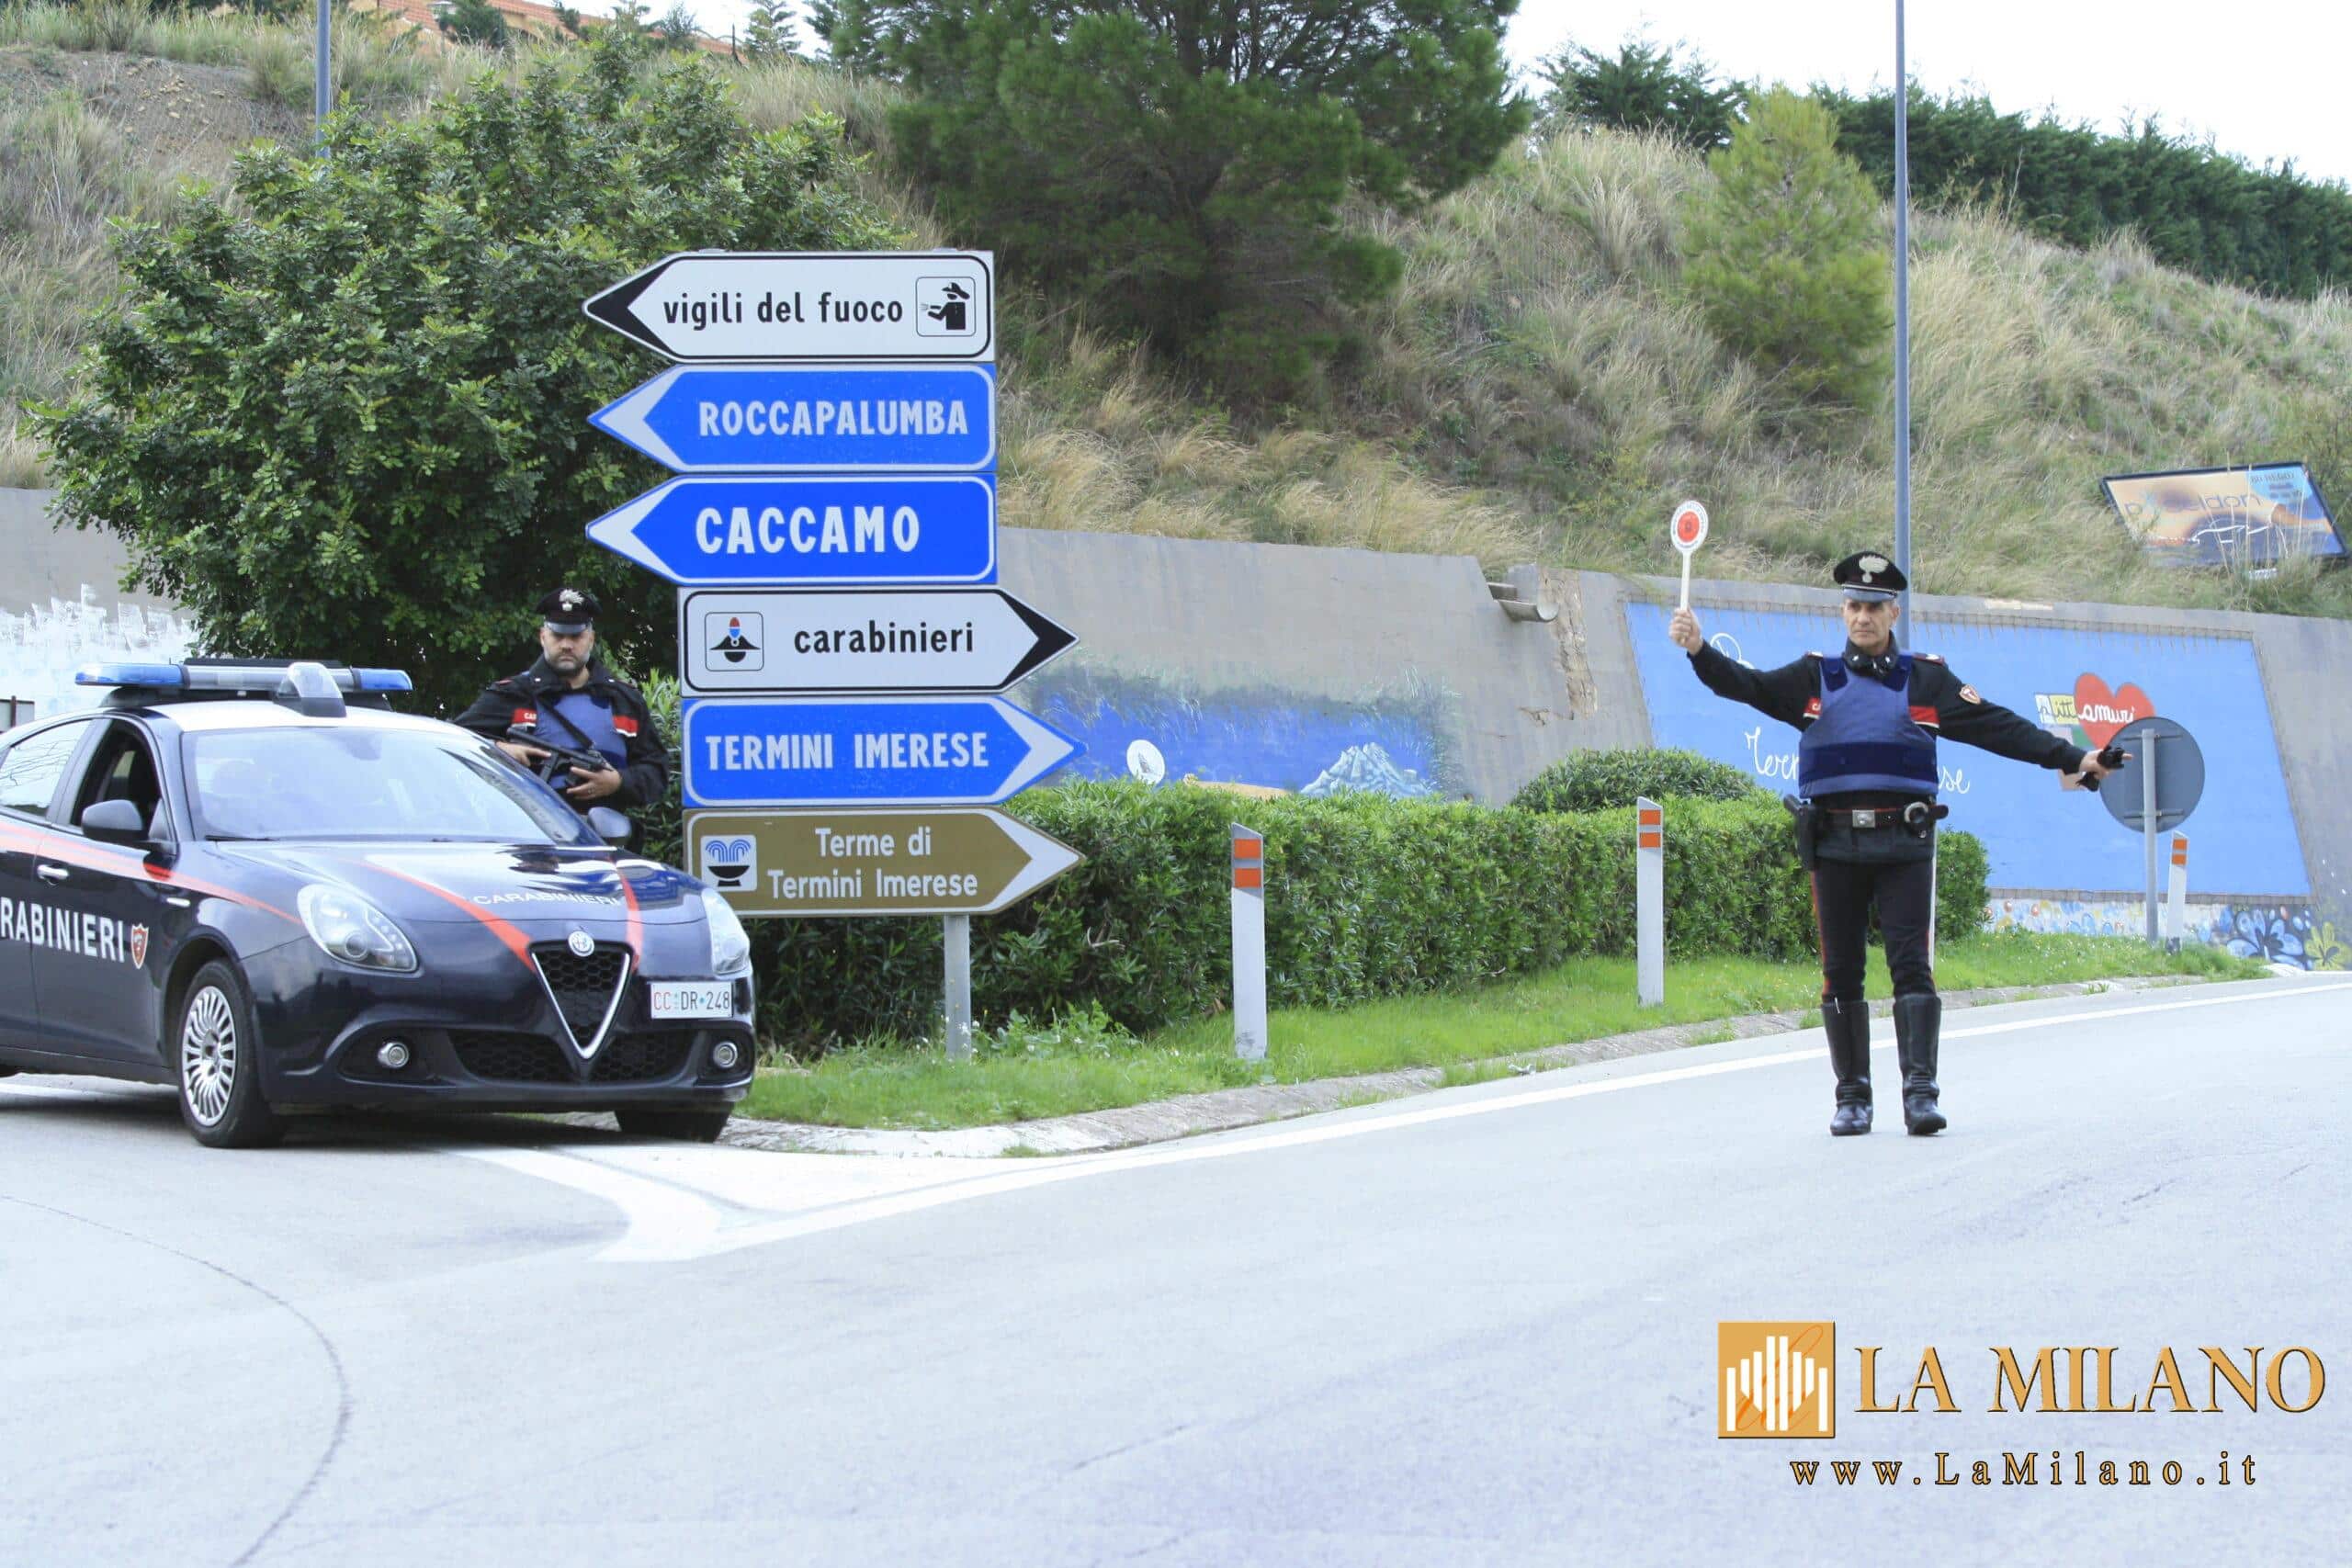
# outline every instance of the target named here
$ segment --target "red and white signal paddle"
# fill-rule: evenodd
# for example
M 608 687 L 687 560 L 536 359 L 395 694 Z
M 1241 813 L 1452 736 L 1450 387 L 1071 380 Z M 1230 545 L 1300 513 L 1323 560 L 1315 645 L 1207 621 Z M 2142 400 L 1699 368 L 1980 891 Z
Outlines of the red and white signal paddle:
M 1691 557 L 1708 536 L 1709 517 L 1705 506 L 1696 500 L 1685 500 L 1674 509 L 1671 523 L 1671 541 L 1681 558 L 1680 609 L 1689 609 Z

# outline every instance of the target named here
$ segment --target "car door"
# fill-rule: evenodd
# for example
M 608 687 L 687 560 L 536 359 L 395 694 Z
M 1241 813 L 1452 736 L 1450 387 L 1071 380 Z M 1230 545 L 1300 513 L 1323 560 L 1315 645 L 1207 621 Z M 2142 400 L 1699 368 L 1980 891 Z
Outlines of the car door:
M 72 718 L 8 736 L 0 750 L 0 1043 L 36 1048 L 45 1043 L 36 998 L 33 958 L 48 931 L 48 883 L 35 874 L 38 852 L 45 843 L 48 814 L 75 755 L 88 737 L 92 719 Z
M 63 917 L 59 939 L 32 952 L 38 1009 L 46 1032 L 68 1051 L 160 1066 L 162 979 L 193 918 L 191 897 L 148 872 L 172 860 L 172 828 L 163 797 L 154 743 L 136 720 L 114 716 L 82 753 L 52 805 L 48 836 L 36 859 L 35 876 L 48 881 L 48 896 Z M 159 848 L 151 850 L 92 840 L 82 824 L 91 807 L 107 800 L 129 800 L 158 837 Z

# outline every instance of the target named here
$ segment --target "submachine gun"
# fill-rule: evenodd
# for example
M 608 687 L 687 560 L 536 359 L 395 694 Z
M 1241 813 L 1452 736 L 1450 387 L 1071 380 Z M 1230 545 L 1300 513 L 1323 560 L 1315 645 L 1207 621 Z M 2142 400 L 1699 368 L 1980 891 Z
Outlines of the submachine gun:
M 560 791 L 571 786 L 569 775 L 574 772 L 584 773 L 606 771 L 612 766 L 601 753 L 568 748 L 554 743 L 532 729 L 520 726 L 511 726 L 504 736 L 509 741 L 529 746 L 547 754 L 531 767 L 539 778 Z

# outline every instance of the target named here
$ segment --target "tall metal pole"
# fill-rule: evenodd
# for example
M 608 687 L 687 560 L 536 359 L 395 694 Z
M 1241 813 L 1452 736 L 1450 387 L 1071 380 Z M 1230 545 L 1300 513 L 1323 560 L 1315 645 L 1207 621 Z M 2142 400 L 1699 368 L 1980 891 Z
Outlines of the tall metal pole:
M 1894 197 L 1894 291 L 1895 563 L 1907 582 L 1912 578 L 1911 520 L 1911 430 L 1910 407 L 1908 262 L 1907 78 L 1905 51 L 1905 0 L 1895 0 Z M 1902 595 L 1902 611 L 1907 618 L 1911 604 L 1908 589 Z
M 314 101 L 314 142 L 321 133 L 323 120 L 332 108 L 330 75 L 331 48 L 331 0 L 318 0 L 316 17 Z
M 969 915 L 948 915 L 944 917 L 944 956 L 945 1048 L 949 1060 L 968 1060 L 973 1051 L 973 1029 L 971 994 L 970 921 Z

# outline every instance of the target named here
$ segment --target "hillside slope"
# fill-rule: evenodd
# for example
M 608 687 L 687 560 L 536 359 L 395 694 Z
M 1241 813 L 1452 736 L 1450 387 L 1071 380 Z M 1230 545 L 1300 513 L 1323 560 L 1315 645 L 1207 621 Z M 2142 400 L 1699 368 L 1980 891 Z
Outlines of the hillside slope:
M 1004 308 L 1003 517 L 1011 525 L 1344 545 L 1663 571 L 1665 512 L 1682 494 L 1707 499 L 1716 522 L 1703 568 L 1711 576 L 1818 581 L 1826 560 L 1892 533 L 1891 430 L 1884 416 L 1792 416 L 1679 297 L 1675 201 L 1705 171 L 1695 156 L 1655 139 L 1572 132 L 1523 150 L 1457 197 L 1414 217 L 1365 217 L 1408 257 L 1403 288 L 1360 322 L 1361 350 L 1309 410 L 1248 425 L 1061 308 L 1010 289 Z M 1930 592 L 2189 604 L 2352 615 L 2352 574 L 2290 567 L 2260 582 L 2143 567 L 2099 497 L 2101 473 L 2303 457 L 2333 494 L 2352 479 L 2352 301 L 2274 302 L 2159 269 L 2129 240 L 2084 254 L 2032 240 L 1987 212 L 1915 223 L 1916 554 Z M 206 17 L 103 36 L 75 12 L 0 12 L 0 483 L 38 483 L 40 457 L 14 430 L 16 404 L 62 390 L 75 342 L 112 286 L 101 232 L 110 216 L 167 214 L 183 176 L 225 183 L 232 148 L 252 137 L 303 133 L 288 69 L 308 47 L 291 31 Z M 890 90 L 805 65 L 738 73 L 746 113 L 767 126 L 823 107 L 877 150 Z M 341 72 L 347 92 L 393 114 L 485 68 L 516 70 L 522 62 L 457 51 L 425 60 L 376 37 L 353 49 Z M 880 157 L 865 176 L 920 245 L 946 243 L 913 193 L 891 186 Z M 116 42 L 183 60 L 73 47 Z

